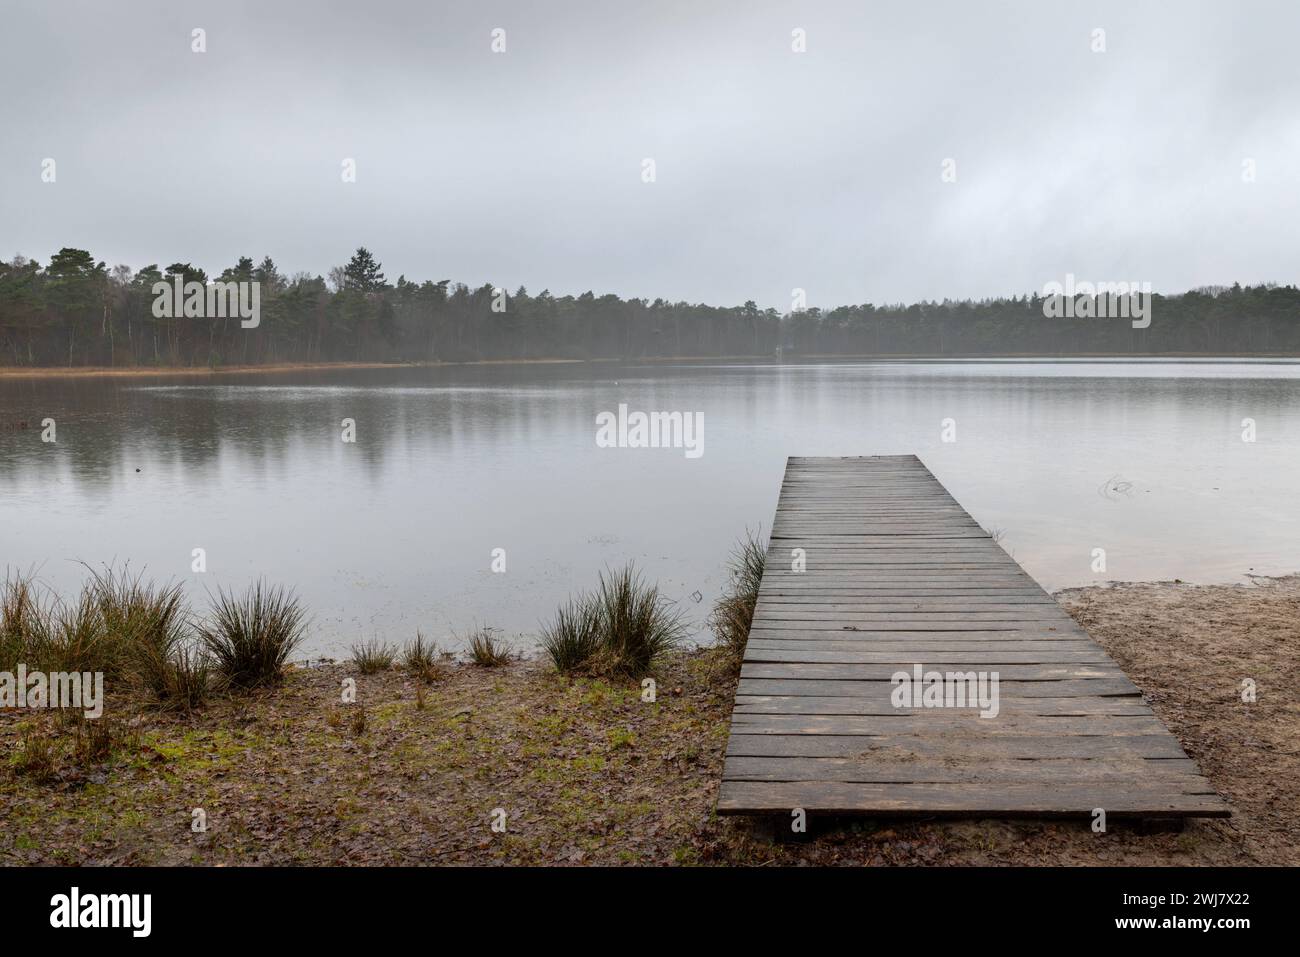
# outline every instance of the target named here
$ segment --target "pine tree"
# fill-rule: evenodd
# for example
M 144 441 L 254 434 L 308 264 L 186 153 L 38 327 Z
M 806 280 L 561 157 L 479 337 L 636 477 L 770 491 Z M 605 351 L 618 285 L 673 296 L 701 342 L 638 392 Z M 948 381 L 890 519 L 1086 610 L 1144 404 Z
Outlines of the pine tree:
M 385 278 L 381 270 L 382 266 L 365 247 L 359 247 L 344 270 L 344 288 L 367 293 L 382 290 L 385 285 Z

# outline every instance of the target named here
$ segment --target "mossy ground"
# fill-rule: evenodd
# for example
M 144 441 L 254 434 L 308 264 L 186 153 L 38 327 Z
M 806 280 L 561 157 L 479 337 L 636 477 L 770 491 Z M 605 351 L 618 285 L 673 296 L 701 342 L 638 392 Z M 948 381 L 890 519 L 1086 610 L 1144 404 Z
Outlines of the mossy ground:
M 643 701 L 639 683 L 563 678 L 538 662 L 517 662 L 498 669 L 449 664 L 425 690 L 400 668 L 363 677 L 350 664 L 292 670 L 282 687 L 238 698 L 219 698 L 193 717 L 143 711 L 110 761 L 85 767 L 69 752 L 69 732 L 56 714 L 0 710 L 0 863 L 7 864 L 833 864 L 1233 864 L 1300 862 L 1295 758 L 1277 742 L 1296 740 L 1297 714 L 1289 698 L 1262 696 L 1252 711 L 1236 705 L 1188 707 L 1204 698 L 1205 660 L 1224 677 L 1293 669 L 1297 619 L 1278 617 L 1295 609 L 1300 586 L 1228 590 L 1214 595 L 1214 629 L 1204 625 L 1206 593 L 1182 586 L 1136 638 L 1127 616 L 1137 595 L 1101 588 L 1070 599 L 1097 638 L 1116 654 L 1218 789 L 1233 801 L 1234 820 L 1191 823 L 1183 833 L 1144 833 L 1120 825 L 1099 836 L 1083 823 L 874 821 L 841 824 L 805 842 L 774 842 L 754 823 L 713 814 L 734 688 L 734 675 L 714 651 L 671 655 L 657 676 L 656 701 Z M 53 769 L 44 780 L 20 768 L 24 735 L 47 735 L 57 743 Z M 1268 609 L 1290 637 L 1228 643 L 1222 629 L 1248 630 Z M 358 704 L 342 704 L 341 687 L 347 677 L 356 680 Z M 1216 651 L 1169 658 L 1169 642 Z M 1269 775 L 1242 776 L 1250 761 L 1268 763 Z M 198 808 L 206 814 L 206 832 L 191 829 Z M 497 808 L 505 811 L 505 832 L 491 828 Z M 1261 726 L 1277 730 L 1264 741 Z

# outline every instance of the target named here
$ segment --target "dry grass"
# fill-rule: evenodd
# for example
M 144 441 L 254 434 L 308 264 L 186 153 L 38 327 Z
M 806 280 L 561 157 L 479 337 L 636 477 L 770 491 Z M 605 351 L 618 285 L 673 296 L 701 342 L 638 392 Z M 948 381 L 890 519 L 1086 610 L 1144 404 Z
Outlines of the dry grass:
M 42 605 L 30 574 L 24 575 L 10 572 L 0 586 L 0 670 L 13 672 L 19 662 L 31 662 L 36 660 L 36 649 L 45 643 L 50 613 Z
M 728 563 L 730 578 L 728 586 L 716 603 L 708 621 L 709 626 L 734 667 L 738 669 L 743 656 L 753 618 L 766 561 L 766 544 L 760 536 L 747 531 L 746 535 L 736 547 Z
M 588 667 L 598 653 L 601 644 L 600 615 L 596 604 L 588 596 L 579 596 L 558 609 L 554 620 L 544 627 L 541 637 L 542 648 L 556 669 L 565 674 L 576 673 Z
M 358 738 L 365 734 L 368 724 L 366 709 L 362 705 L 357 705 L 353 707 L 351 719 L 349 725 L 351 733 L 354 738 Z
M 565 673 L 587 673 L 612 677 L 642 677 L 651 672 L 665 655 L 679 646 L 687 631 L 681 615 L 659 591 L 657 586 L 647 585 L 630 564 L 620 570 L 601 573 L 595 593 L 581 594 L 559 609 L 555 619 L 543 629 L 542 646 L 556 668 Z
M 14 751 L 10 763 L 14 773 L 28 776 L 38 784 L 47 784 L 55 778 L 56 756 L 53 739 L 30 728 L 26 728 L 20 734 L 18 746 Z
M 515 657 L 512 649 L 500 639 L 495 636 L 491 628 L 479 628 L 470 635 L 466 645 L 471 663 L 475 666 L 489 668 L 500 667 L 509 663 Z
M 435 642 L 425 642 L 421 633 L 417 631 L 416 638 L 403 649 L 401 657 L 403 667 L 420 681 L 430 683 L 440 676 L 439 658 L 441 653 Z
M 244 690 L 278 684 L 282 678 L 285 665 L 305 637 L 306 615 L 297 598 L 288 590 L 259 581 L 248 588 L 242 595 L 220 589 L 207 619 L 199 625 L 199 634 L 205 649 L 212 659 L 215 674 L 224 688 Z
M 350 649 L 351 661 L 363 675 L 372 675 L 391 669 L 397 656 L 397 649 L 393 646 L 375 639 L 354 645 Z
M 736 681 L 717 665 L 721 648 L 664 655 L 656 703 L 642 702 L 637 681 L 562 676 L 541 662 L 516 662 L 494 669 L 448 664 L 434 694 L 404 670 L 383 671 L 362 683 L 363 709 L 337 705 L 339 682 L 353 670 L 347 665 L 291 670 L 282 687 L 252 696 L 219 697 L 195 715 L 142 713 L 137 745 L 118 746 L 95 771 L 96 787 L 68 786 L 74 728 L 61 728 L 57 715 L 0 709 L 0 754 L 11 755 L 0 775 L 0 864 L 441 864 L 1047 865 L 1300 864 L 1300 717 L 1287 690 L 1297 678 L 1295 649 L 1300 639 L 1300 578 L 1254 588 L 1159 585 L 1072 592 L 1062 600 L 1123 665 L 1216 788 L 1232 800 L 1232 820 L 1191 822 L 1182 834 L 1147 833 L 1116 823 L 1104 834 L 1093 834 L 1087 821 L 871 821 L 814 824 L 813 840 L 773 844 L 744 821 L 713 815 Z M 178 810 L 195 806 L 198 795 L 209 813 L 209 832 L 197 839 Z M 26 738 L 48 738 L 56 786 L 38 781 L 45 745 Z M 507 834 L 492 833 L 489 812 L 500 806 L 510 814 Z M 1258 682 L 1258 702 L 1240 701 L 1241 678 Z M 19 754 L 26 754 L 32 772 L 18 770 Z

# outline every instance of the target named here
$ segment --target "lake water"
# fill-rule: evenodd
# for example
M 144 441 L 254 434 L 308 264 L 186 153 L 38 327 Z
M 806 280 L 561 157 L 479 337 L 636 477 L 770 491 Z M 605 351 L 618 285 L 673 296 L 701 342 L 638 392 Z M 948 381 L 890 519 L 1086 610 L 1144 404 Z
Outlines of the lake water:
M 294 586 L 313 613 L 310 652 L 339 656 L 360 639 L 408 640 L 418 627 L 447 646 L 477 625 L 492 625 L 530 646 L 539 625 L 572 591 L 592 586 L 600 569 L 632 560 L 700 625 L 724 581 L 724 561 L 746 528 L 770 527 L 786 456 L 917 453 L 984 528 L 1001 530 L 1003 545 L 1048 589 L 1107 580 L 1241 581 L 1246 574 L 1280 574 L 1300 570 L 1300 364 L 1272 361 L 974 361 L 797 364 L 547 365 L 313 371 L 197 377 L 0 379 L 0 564 L 38 574 L 57 589 L 75 589 L 87 564 L 114 562 L 186 582 L 195 595 L 262 577 Z M 690 412 L 703 415 L 703 455 L 692 459 L 680 448 L 599 448 L 595 417 L 622 404 L 633 410 Z M 57 443 L 42 443 L 39 422 L 56 419 Z M 191 573 L 191 553 L 206 549 L 207 574 Z M 1106 573 L 1091 570 L 1095 547 L 1107 549 Z M 356 422 L 355 443 L 340 439 L 345 417 Z M 490 570 L 496 548 L 505 549 L 505 573 Z M 944 419 L 955 420 L 955 442 L 941 440 Z M 1241 440 L 1245 418 L 1255 421 L 1256 441 Z

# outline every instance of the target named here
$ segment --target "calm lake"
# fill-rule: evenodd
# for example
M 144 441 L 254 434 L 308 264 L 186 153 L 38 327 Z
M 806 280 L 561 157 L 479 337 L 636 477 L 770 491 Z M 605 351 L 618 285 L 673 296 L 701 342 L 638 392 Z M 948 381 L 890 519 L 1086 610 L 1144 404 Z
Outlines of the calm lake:
M 915 452 L 986 529 L 1002 531 L 1002 544 L 1048 589 L 1108 580 L 1240 581 L 1246 576 L 1300 570 L 1300 364 L 1275 361 L 971 361 L 798 364 L 546 365 L 347 370 L 245 375 L 0 379 L 0 563 L 66 591 L 77 588 L 89 565 L 108 562 L 187 582 L 197 602 L 219 585 L 241 587 L 259 576 L 295 587 L 314 617 L 308 651 L 341 657 L 352 642 L 373 637 L 404 643 L 418 628 L 448 647 L 479 624 L 499 628 L 523 647 L 570 592 L 592 586 L 600 569 L 634 560 L 699 626 L 725 579 L 724 562 L 745 528 L 769 527 L 787 455 L 852 455 Z M 683 448 L 601 448 L 596 443 L 597 415 L 631 409 L 702 415 L 702 455 L 689 458 Z M 191 572 L 193 549 L 206 549 L 207 573 Z M 54 418 L 57 442 L 42 443 L 40 421 Z M 1091 570 L 1096 547 L 1106 549 L 1106 572 Z M 342 420 L 355 420 L 355 443 L 342 441 Z M 493 549 L 504 549 L 505 573 L 493 572 Z M 1243 419 L 1254 420 L 1255 442 L 1243 441 Z M 947 418 L 956 441 L 942 441 Z

